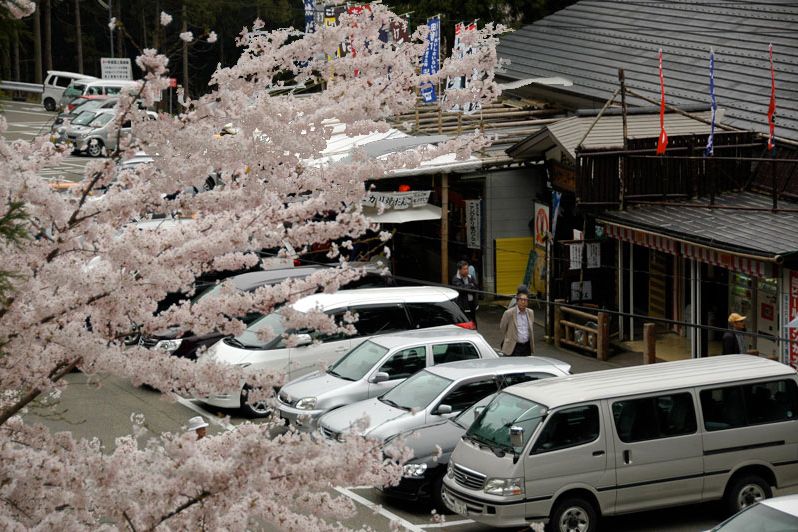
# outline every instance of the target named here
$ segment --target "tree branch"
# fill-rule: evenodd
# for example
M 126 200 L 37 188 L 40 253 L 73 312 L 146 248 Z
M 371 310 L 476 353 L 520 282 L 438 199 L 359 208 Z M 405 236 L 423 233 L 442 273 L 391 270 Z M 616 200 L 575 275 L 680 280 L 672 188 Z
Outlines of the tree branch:
M 17 413 L 28 404 L 38 397 L 43 391 L 36 388 L 29 392 L 18 401 L 4 410 L 0 412 L 0 426 Z M 76 357 L 73 361 L 66 364 L 58 366 L 52 370 L 48 377 L 53 383 L 58 381 L 68 373 L 75 369 L 82 359 L 82 357 Z

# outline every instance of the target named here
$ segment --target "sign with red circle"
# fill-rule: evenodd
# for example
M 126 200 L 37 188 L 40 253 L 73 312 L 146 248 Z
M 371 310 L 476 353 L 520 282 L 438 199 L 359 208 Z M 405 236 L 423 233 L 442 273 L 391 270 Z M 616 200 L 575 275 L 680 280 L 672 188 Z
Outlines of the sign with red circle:
M 549 222 L 549 207 L 541 204 L 535 204 L 535 216 L 534 220 L 535 234 L 535 242 L 538 244 L 543 245 L 550 229 Z

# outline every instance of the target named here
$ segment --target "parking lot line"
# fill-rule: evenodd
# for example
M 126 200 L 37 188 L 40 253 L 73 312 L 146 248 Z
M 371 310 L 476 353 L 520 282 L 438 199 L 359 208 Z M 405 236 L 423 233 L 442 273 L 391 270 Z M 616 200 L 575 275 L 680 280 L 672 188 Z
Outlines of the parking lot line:
M 415 532 L 424 532 L 423 528 L 408 521 L 386 510 L 380 505 L 378 505 L 354 493 L 346 488 L 336 487 L 335 490 L 372 510 L 382 516 L 397 523 L 406 529 Z
M 176 394 L 172 394 L 176 401 L 180 404 L 204 416 L 209 422 L 219 426 L 228 431 L 234 430 L 235 426 L 218 419 L 214 414 L 205 410 L 190 400 L 183 398 Z

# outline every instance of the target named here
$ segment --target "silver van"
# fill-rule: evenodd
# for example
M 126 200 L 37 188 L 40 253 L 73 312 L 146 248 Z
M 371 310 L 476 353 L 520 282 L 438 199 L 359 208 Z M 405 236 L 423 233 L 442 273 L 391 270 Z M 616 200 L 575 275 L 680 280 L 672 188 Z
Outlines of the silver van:
M 780 363 L 749 355 L 730 355 L 582 374 L 515 385 L 502 391 L 474 421 L 452 454 L 444 483 L 443 499 L 448 508 L 476 521 L 499 527 L 526 526 L 533 521 L 547 521 L 550 531 L 596 531 L 598 517 L 722 499 L 729 514 L 771 496 L 773 487 L 783 488 L 798 484 L 798 378 L 796 370 Z

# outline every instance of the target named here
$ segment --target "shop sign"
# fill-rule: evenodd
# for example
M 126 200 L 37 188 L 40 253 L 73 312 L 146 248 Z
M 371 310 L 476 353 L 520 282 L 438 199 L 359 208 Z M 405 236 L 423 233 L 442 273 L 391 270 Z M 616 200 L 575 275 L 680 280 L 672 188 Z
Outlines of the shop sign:
M 550 221 L 549 208 L 546 204 L 534 203 L 534 220 L 535 244 L 541 246 L 545 246 L 546 238 L 550 231 Z
M 569 251 L 570 255 L 569 268 L 571 270 L 576 270 L 581 269 L 582 265 L 583 252 L 585 245 L 581 242 L 577 243 L 569 244 Z
M 390 192 L 383 192 L 369 191 L 362 201 L 363 206 L 377 208 L 382 204 L 386 208 L 397 209 L 405 209 L 413 207 L 420 207 L 426 205 L 429 201 L 431 191 Z
M 575 192 L 576 188 L 575 177 L 575 169 L 571 167 L 562 164 L 555 161 L 549 161 L 551 172 L 551 178 L 552 186 L 556 189 L 569 192 Z
M 789 271 L 788 302 L 788 310 L 785 324 L 798 317 L 798 271 Z M 788 345 L 788 358 L 789 364 L 793 367 L 798 368 L 798 328 L 788 328 L 786 329 L 789 340 Z
M 465 200 L 466 212 L 466 233 L 467 247 L 470 249 L 481 249 L 481 200 Z
M 587 268 L 599 268 L 601 265 L 601 248 L 600 243 L 586 243 L 587 259 Z
M 130 58 L 101 58 L 101 77 L 105 80 L 133 80 L 131 62 Z

